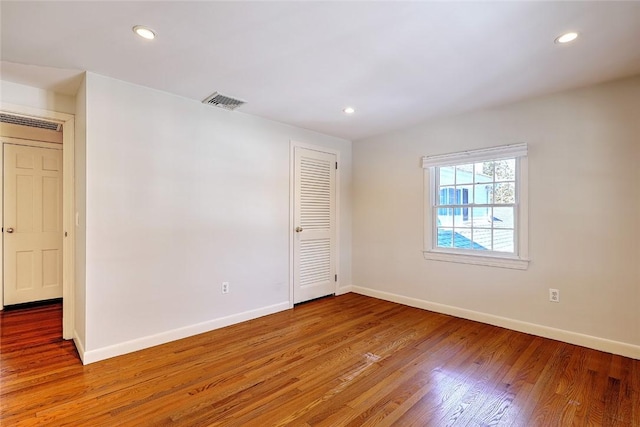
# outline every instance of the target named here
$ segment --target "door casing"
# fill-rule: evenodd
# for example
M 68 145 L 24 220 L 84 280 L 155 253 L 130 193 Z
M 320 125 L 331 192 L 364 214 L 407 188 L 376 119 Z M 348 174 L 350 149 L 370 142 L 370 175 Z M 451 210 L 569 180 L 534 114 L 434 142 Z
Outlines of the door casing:
M 290 140 L 290 153 L 289 157 L 290 169 L 289 177 L 290 187 L 290 205 L 289 228 L 289 253 L 290 257 L 289 264 L 290 268 L 289 287 L 290 292 L 289 299 L 289 306 L 291 309 L 294 305 L 294 266 L 295 223 L 295 216 L 294 212 L 295 204 L 295 184 L 294 180 L 295 172 L 295 148 L 298 147 L 336 155 L 337 167 L 335 181 L 335 209 L 336 213 L 335 224 L 335 259 L 335 270 L 337 273 L 337 279 L 335 285 L 337 294 L 340 287 L 340 212 L 341 214 L 340 205 L 340 166 L 341 162 L 340 157 L 340 151 L 333 149 L 321 146 L 299 142 Z
M 39 119 L 62 124 L 63 128 L 63 142 L 62 146 L 63 152 L 63 241 L 63 321 L 62 330 L 64 339 L 74 339 L 74 297 L 75 275 L 75 190 L 75 117 L 70 114 L 2 102 L 0 106 L 1 113 L 31 118 Z M 4 222 L 2 217 L 3 213 L 0 213 L 0 219 Z M 2 138 L 10 142 L 11 138 Z M 4 308 L 1 300 L 0 309 Z

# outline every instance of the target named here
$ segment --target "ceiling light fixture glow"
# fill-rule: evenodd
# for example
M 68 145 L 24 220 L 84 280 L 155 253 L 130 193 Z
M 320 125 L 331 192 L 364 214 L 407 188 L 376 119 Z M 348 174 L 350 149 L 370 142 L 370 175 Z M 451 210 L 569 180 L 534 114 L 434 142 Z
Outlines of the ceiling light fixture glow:
M 347 107 L 343 109 L 343 112 L 346 114 L 353 114 L 355 111 L 356 110 L 352 107 Z
M 139 25 L 137 25 L 133 27 L 133 31 L 139 36 L 143 38 L 148 40 L 152 40 L 156 37 L 156 33 L 154 31 L 147 27 Z
M 574 32 L 569 32 L 564 34 L 563 34 L 555 39 L 555 43 L 557 44 L 561 44 L 568 43 L 574 40 L 578 37 L 578 33 Z

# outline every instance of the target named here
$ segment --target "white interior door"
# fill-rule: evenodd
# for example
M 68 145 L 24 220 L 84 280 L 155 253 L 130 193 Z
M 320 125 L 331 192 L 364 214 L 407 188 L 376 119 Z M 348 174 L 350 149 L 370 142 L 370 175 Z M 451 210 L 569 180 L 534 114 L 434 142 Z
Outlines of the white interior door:
M 3 230 L 4 256 L 3 275 L 4 305 L 8 305 L 62 297 L 62 150 L 4 144 L 4 219 Z
M 336 187 L 336 155 L 299 147 L 294 147 L 294 226 L 295 230 L 294 243 L 294 304 L 335 293 L 336 283 Z

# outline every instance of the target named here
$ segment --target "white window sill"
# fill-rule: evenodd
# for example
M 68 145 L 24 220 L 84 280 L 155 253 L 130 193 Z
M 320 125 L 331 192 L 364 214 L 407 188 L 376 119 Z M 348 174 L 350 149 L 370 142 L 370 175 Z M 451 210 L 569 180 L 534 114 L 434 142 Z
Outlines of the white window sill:
M 454 253 L 424 250 L 423 253 L 425 259 L 430 260 L 449 262 L 469 264 L 495 267 L 512 269 L 525 270 L 528 268 L 529 260 L 525 259 L 504 257 L 458 254 Z

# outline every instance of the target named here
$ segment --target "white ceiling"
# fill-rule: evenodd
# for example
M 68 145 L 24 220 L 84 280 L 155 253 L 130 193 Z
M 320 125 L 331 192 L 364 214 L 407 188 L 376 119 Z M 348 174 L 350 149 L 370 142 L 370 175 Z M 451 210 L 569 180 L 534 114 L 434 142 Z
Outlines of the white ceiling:
M 265 2 L 152 2 L 148 1 L 126 2 L 1 2 L 1 79 L 72 94 L 77 90 L 79 71 L 86 70 L 201 101 L 215 91 L 247 101 L 239 111 L 349 139 L 358 139 L 414 124 L 427 119 L 500 104 L 640 73 L 640 2 Z M 157 30 L 158 38 L 151 42 L 138 38 L 130 29 L 139 23 Z M 554 45 L 553 38 L 568 30 L 578 31 L 582 36 L 571 45 Z M 340 111 L 347 105 L 356 107 L 356 114 L 348 117 Z

